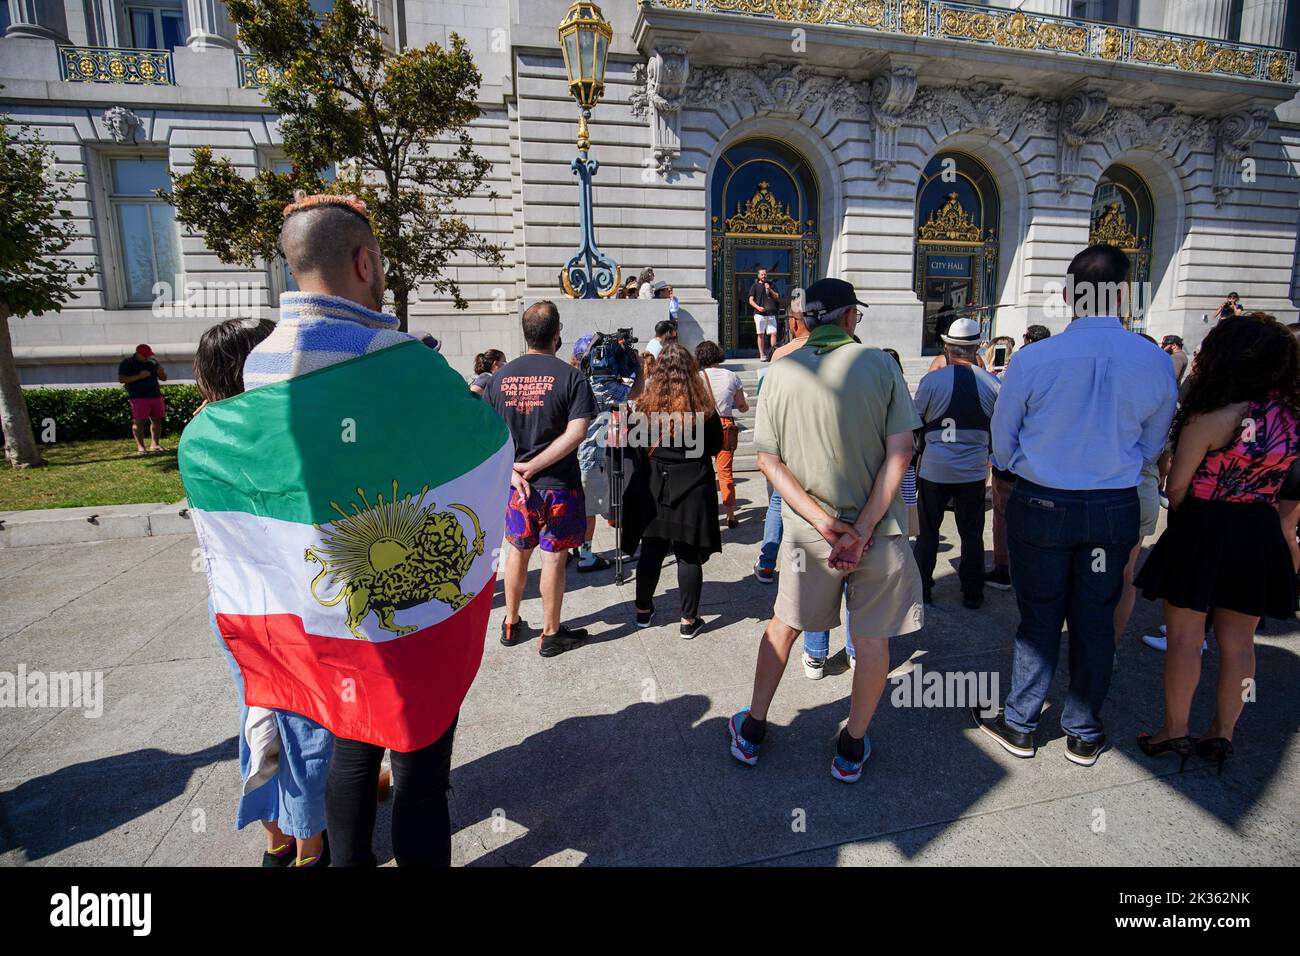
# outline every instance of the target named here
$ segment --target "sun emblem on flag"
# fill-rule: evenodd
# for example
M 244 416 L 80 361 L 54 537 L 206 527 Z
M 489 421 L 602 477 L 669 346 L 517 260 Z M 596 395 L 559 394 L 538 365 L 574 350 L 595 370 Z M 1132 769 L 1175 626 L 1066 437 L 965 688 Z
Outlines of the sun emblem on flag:
M 389 502 L 378 492 L 372 505 L 362 488 L 356 489 L 361 503 L 351 502 L 351 515 L 333 501 L 329 503 L 342 519 L 315 527 L 323 536 L 320 544 L 305 549 L 304 560 L 321 564 L 321 570 L 310 583 L 311 595 L 326 608 L 346 601 L 348 630 L 358 639 L 368 639 L 358 628 L 372 610 L 376 613 L 380 627 L 400 637 L 417 629 L 414 625 L 398 625 L 394 620 L 394 612 L 438 600 L 458 611 L 476 595 L 462 592 L 459 585 L 477 557 L 484 553 L 484 534 L 475 512 L 462 504 L 450 504 L 447 511 L 435 511 L 436 502 L 422 503 L 430 488 L 426 485 L 417 495 L 398 496 L 398 482 L 394 479 Z M 460 519 L 452 512 L 459 512 L 470 520 L 475 533 L 472 545 L 468 544 Z M 317 590 L 328 575 L 328 586 L 343 585 L 332 597 L 323 597 Z

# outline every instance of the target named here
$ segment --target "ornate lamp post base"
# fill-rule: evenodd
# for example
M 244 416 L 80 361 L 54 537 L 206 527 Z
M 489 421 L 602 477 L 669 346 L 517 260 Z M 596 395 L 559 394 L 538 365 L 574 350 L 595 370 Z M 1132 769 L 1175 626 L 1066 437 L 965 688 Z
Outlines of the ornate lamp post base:
M 584 299 L 607 298 L 616 293 L 621 276 L 621 269 L 613 260 L 599 250 L 594 237 L 592 197 L 592 179 L 599 169 L 598 161 L 588 157 L 589 141 L 587 123 L 589 112 L 585 109 L 580 122 L 578 140 L 579 154 L 571 163 L 571 170 L 578 176 L 581 243 L 576 253 L 570 257 L 561 271 L 560 282 L 566 297 Z

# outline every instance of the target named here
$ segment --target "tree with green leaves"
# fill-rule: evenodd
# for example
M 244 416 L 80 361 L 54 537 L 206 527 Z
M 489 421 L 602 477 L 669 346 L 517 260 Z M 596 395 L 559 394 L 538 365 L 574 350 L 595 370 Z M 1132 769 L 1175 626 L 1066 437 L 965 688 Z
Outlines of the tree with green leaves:
M 75 176 L 57 169 L 51 150 L 31 129 L 13 126 L 9 118 L 0 114 L 0 194 L 4 199 L 4 215 L 0 217 L 0 423 L 3 427 L 5 457 L 12 467 L 34 467 L 44 463 L 33 433 L 14 358 L 9 323 L 11 317 L 41 316 L 48 311 L 58 312 L 73 295 L 73 284 L 85 284 L 86 278 L 72 260 L 61 257 L 77 235 L 67 204 Z
M 491 164 L 476 152 L 467 125 L 481 114 L 476 102 L 481 76 L 463 39 L 453 34 L 447 50 L 436 44 L 392 54 L 385 46 L 381 27 L 359 0 L 336 0 L 331 12 L 319 16 L 307 0 L 227 0 L 240 41 L 268 68 L 271 79 L 264 96 L 278 115 L 285 153 L 295 169 L 289 174 L 263 170 L 248 180 L 226 159 L 214 159 L 210 148 L 195 149 L 193 170 L 173 177 L 173 191 L 166 196 L 176 207 L 178 221 L 204 234 L 209 247 L 222 261 L 250 266 L 277 258 L 282 209 L 297 190 L 354 193 L 366 201 L 386 264 L 386 283 L 405 329 L 411 293 L 425 283 L 437 294 L 449 294 L 461 310 L 468 305 L 447 269 L 453 258 L 467 254 L 496 267 L 504 261 L 500 249 L 475 233 L 458 213 L 458 204 L 472 196 L 497 197 L 482 187 Z M 319 173 L 334 165 L 339 172 L 334 182 L 326 184 Z

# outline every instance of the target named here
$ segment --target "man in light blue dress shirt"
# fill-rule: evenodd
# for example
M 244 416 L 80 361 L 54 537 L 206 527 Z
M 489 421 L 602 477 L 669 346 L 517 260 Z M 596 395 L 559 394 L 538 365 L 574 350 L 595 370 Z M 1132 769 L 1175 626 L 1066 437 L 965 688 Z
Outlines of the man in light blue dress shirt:
M 1003 712 L 994 717 L 975 712 L 976 724 L 1016 757 L 1034 756 L 1034 734 L 1058 660 L 1062 625 L 1069 629 L 1069 684 L 1060 723 L 1067 736 L 1067 759 L 1091 767 L 1107 744 L 1099 712 L 1109 690 L 1114 650 L 1113 613 L 1121 595 L 1126 559 L 1139 538 L 1138 491 L 1143 466 L 1162 452 L 1175 408 L 1177 390 L 1172 365 L 1159 347 L 1126 330 L 1116 316 L 1126 299 L 1129 262 L 1123 252 L 1111 246 L 1091 246 L 1071 261 L 1065 297 L 1075 316 L 1065 331 L 1014 355 L 1006 372 L 991 424 L 994 465 L 1018 476 L 1007 511 L 1011 573 L 1021 617 L 1015 640 L 1011 687 Z

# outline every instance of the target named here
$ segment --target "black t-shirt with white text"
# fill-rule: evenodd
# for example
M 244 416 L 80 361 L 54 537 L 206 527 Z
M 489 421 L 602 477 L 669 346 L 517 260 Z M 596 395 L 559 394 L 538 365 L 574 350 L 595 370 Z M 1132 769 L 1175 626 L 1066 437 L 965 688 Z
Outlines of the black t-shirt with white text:
M 506 364 L 493 376 L 484 393 L 486 399 L 504 419 L 514 440 L 516 462 L 529 462 L 562 435 L 571 421 L 596 416 L 595 400 L 587 380 L 579 369 L 551 355 L 527 354 Z M 581 488 L 581 474 L 576 449 L 531 479 L 530 483 L 537 488 Z
M 149 359 L 141 361 L 133 354 L 122 361 L 119 365 L 119 377 L 127 377 L 138 374 L 143 371 L 151 372 L 150 377 L 128 383 L 126 387 L 129 398 L 154 398 L 162 395 L 158 374 L 159 365 L 155 359 Z

